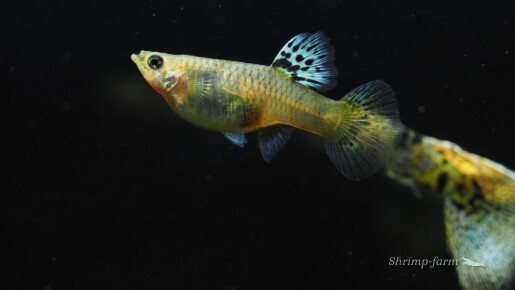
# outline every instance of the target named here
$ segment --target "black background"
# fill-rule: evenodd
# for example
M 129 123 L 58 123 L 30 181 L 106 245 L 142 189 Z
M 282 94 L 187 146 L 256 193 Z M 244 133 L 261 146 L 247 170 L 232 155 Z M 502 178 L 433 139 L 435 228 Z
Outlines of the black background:
M 459 288 L 453 267 L 425 268 L 387 265 L 391 256 L 419 258 L 447 258 L 441 201 L 429 195 L 417 200 L 408 190 L 378 174 L 360 183 L 347 181 L 334 169 L 323 149 L 321 138 L 298 131 L 271 165 L 261 160 L 254 134 L 243 151 L 228 142 L 221 134 L 204 131 L 179 119 L 141 77 L 129 54 L 147 50 L 269 64 L 286 41 L 300 32 L 325 31 L 335 47 L 339 86 L 326 96 L 337 99 L 357 85 L 375 79 L 385 79 L 396 91 L 403 122 L 421 133 L 452 141 L 471 151 L 514 168 L 515 56 L 515 7 L 512 1 L 402 1 L 10 1 L 1 7 L 2 132 L 1 189 L 1 262 L 8 268 L 0 273 L 0 289 L 314 289 L 373 288 Z

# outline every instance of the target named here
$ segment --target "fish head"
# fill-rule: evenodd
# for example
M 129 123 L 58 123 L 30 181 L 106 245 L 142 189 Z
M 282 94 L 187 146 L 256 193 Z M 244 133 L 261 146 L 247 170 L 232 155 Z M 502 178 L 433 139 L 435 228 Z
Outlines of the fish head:
M 185 74 L 185 65 L 181 62 L 179 57 L 170 54 L 147 51 L 142 51 L 138 54 L 132 54 L 131 59 L 137 66 L 143 76 L 153 89 L 162 95 L 172 108 L 184 102 L 187 97 L 187 84 Z

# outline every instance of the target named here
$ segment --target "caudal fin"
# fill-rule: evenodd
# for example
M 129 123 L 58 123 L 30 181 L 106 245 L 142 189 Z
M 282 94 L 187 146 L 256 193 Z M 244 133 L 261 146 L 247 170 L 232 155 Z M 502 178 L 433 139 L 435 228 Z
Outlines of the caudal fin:
M 327 136 L 325 146 L 330 159 L 337 168 L 346 178 L 357 181 L 368 177 L 380 169 L 391 153 L 395 142 L 395 137 L 403 127 L 401 123 L 393 90 L 386 82 L 378 80 L 370 82 L 359 86 L 351 91 L 340 100 L 336 109 L 337 117 L 337 128 L 334 134 Z

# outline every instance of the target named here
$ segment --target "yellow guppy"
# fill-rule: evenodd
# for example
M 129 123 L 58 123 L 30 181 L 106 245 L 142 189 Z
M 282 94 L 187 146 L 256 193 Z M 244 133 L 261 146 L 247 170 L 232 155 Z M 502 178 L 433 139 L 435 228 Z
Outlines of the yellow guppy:
M 473 262 L 459 264 L 456 269 L 460 285 L 466 290 L 479 289 L 511 289 L 515 282 L 515 173 L 502 165 L 464 150 L 454 143 L 423 135 L 407 128 L 398 138 L 395 151 L 386 166 L 386 172 L 389 177 L 412 189 L 418 195 L 423 192 L 433 192 L 443 197 L 445 226 L 448 246 L 454 259 Z
M 357 87 L 338 101 L 327 98 L 319 94 L 336 87 L 337 71 L 333 63 L 334 55 L 328 39 L 322 32 L 300 34 L 286 43 L 270 66 L 182 55 L 175 55 L 157 52 L 143 51 L 131 57 L 148 83 L 161 94 L 175 113 L 189 122 L 206 129 L 223 133 L 230 141 L 242 148 L 246 142 L 245 133 L 258 131 L 259 148 L 265 161 L 271 162 L 288 140 L 295 127 L 325 137 L 325 148 L 332 162 L 345 177 L 352 180 L 361 180 L 376 172 L 390 156 L 395 137 L 402 130 L 394 94 L 389 85 L 382 81 L 373 81 Z

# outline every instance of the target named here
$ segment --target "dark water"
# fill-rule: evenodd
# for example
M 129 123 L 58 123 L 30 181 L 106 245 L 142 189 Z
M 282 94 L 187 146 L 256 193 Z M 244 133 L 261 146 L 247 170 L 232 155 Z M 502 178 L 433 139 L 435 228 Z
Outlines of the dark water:
M 419 199 L 380 173 L 360 183 L 346 181 L 329 162 L 320 138 L 299 131 L 271 165 L 262 161 L 253 135 L 243 151 L 230 144 L 221 134 L 204 131 L 179 119 L 146 83 L 128 56 L 143 49 L 268 64 L 287 40 L 299 32 L 325 31 L 335 48 L 339 87 L 326 95 L 337 99 L 355 86 L 374 79 L 385 79 L 396 91 L 403 122 L 422 133 L 458 143 L 464 148 L 515 168 L 513 129 L 515 122 L 515 4 L 509 1 L 216 1 L 8 1 L 1 8 L 2 56 L 1 116 L 3 120 L 1 177 L 1 262 L 6 266 L 0 275 L 0 289 L 302 289 L 383 288 L 412 289 L 459 288 L 453 267 L 426 268 L 388 265 L 389 257 L 447 258 L 441 202 L 430 195 Z

